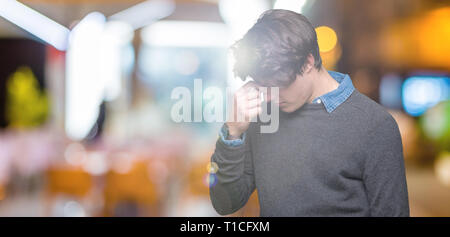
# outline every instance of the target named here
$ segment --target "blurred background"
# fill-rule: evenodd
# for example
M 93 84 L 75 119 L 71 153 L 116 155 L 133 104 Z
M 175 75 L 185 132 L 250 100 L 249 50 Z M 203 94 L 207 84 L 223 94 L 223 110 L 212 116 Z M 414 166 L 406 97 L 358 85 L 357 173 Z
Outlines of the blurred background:
M 410 202 L 411 216 L 450 216 L 450 1 L 437 0 L 214 0 L 0 0 L 0 216 L 218 216 L 210 203 L 208 187 L 215 184 L 216 166 L 209 164 L 221 123 L 174 123 L 170 117 L 170 110 L 175 101 L 171 100 L 171 90 L 178 86 L 193 88 L 195 78 L 203 78 L 203 88 L 210 86 L 238 88 L 243 83 L 231 74 L 232 59 L 227 48 L 247 31 L 263 11 L 273 8 L 288 9 L 305 14 L 316 28 L 322 57 L 326 68 L 349 74 L 358 90 L 386 107 L 395 118 L 400 128 L 403 142 Z M 231 216 L 259 216 L 258 199 L 255 192 L 245 207 Z

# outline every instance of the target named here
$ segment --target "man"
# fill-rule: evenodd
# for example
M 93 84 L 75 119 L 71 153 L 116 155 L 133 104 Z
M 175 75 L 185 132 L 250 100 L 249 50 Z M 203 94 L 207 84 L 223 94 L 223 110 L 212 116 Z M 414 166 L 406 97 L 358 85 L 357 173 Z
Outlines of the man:
M 269 10 L 263 14 L 245 36 L 232 47 L 236 59 L 235 72 L 242 80 L 250 76 L 254 81 L 243 86 L 235 94 L 236 113 L 248 119 L 244 122 L 228 121 L 223 126 L 211 161 L 217 164 L 217 184 L 210 186 L 210 197 L 215 210 L 222 215 L 231 214 L 243 207 L 255 189 L 258 193 L 261 216 L 410 216 L 401 139 L 397 125 L 392 116 L 379 105 L 355 89 L 349 76 L 336 72 L 327 72 L 322 65 L 315 31 L 312 25 L 303 15 L 288 10 Z M 262 100 L 256 90 L 258 86 L 279 86 L 279 98 L 273 98 L 268 94 L 263 101 L 277 104 L 280 110 L 278 131 L 274 133 L 260 133 L 261 122 L 249 123 L 249 119 L 261 113 Z

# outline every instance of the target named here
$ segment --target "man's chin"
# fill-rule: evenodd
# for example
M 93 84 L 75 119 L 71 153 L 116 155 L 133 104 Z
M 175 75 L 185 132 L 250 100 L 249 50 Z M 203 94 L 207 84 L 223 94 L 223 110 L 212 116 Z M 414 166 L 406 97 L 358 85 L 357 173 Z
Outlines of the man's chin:
M 291 113 L 297 111 L 301 106 L 298 107 L 292 104 L 286 105 L 288 104 L 283 104 L 285 105 L 280 105 L 278 106 L 280 111 L 284 112 L 285 113 Z
M 293 112 L 294 111 L 291 107 L 287 106 L 279 106 L 279 108 L 282 112 L 289 113 Z

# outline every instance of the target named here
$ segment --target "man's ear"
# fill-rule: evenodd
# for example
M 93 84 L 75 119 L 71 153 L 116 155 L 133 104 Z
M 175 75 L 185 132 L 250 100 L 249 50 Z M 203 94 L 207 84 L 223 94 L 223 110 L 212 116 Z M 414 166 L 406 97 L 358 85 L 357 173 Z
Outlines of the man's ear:
M 313 54 L 309 54 L 306 60 L 304 67 L 304 72 L 308 73 L 313 69 L 315 62 L 314 57 L 311 55 Z

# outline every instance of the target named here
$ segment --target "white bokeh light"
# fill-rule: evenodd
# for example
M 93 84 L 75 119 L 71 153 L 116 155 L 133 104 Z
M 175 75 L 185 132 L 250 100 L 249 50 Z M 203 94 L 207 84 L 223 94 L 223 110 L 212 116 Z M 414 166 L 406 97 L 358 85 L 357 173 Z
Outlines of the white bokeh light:
M 302 13 L 303 8 L 307 2 L 307 0 L 277 0 L 274 5 L 274 9 L 281 9 L 290 10 L 298 13 Z

